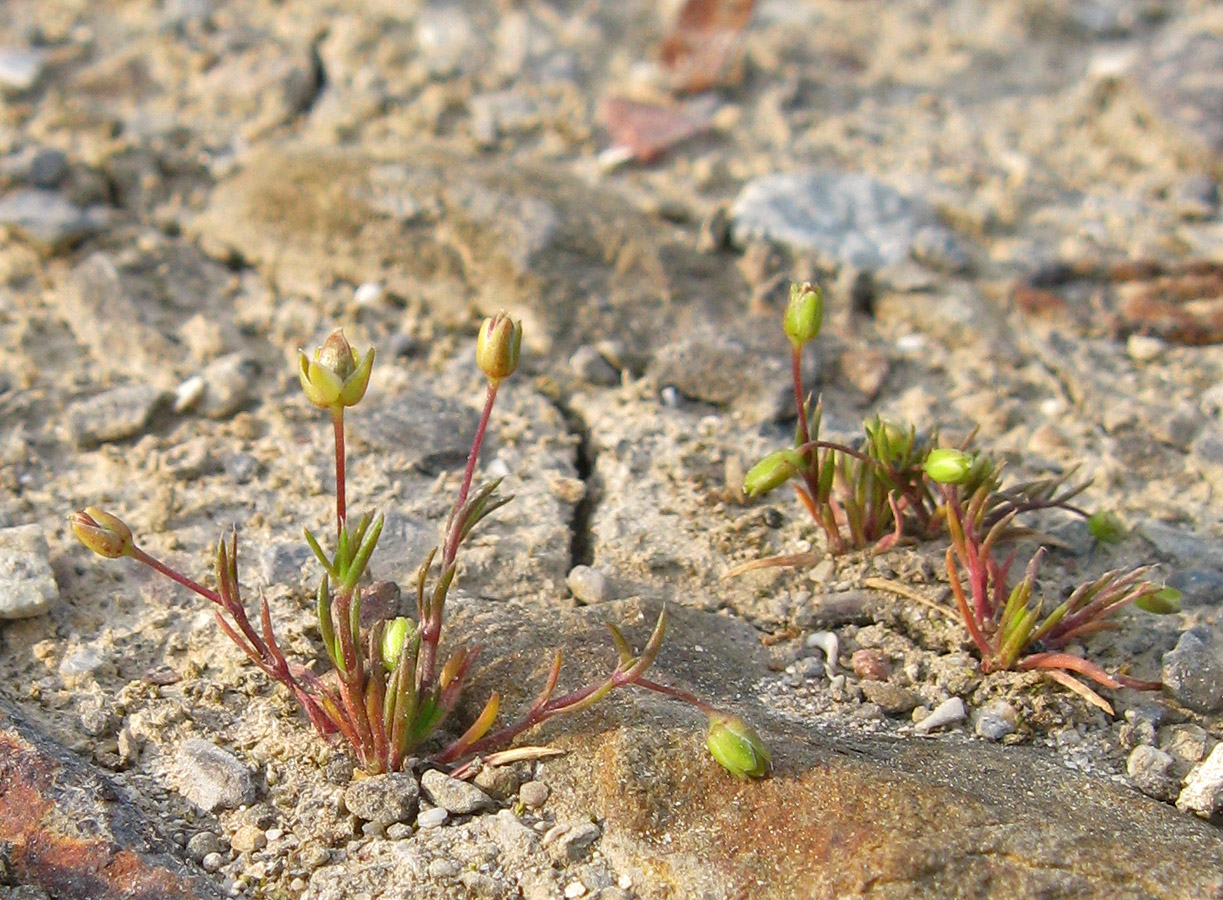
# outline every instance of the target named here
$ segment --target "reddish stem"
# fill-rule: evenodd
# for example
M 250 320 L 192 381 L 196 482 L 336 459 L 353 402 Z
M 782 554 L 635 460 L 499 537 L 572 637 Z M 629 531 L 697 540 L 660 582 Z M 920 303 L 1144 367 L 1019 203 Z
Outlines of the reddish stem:
M 346 488 L 345 484 L 346 468 L 346 457 L 343 418 L 343 406 L 332 411 L 335 448 L 337 533 L 343 529 L 346 521 Z
M 207 588 L 161 562 L 148 554 L 137 546 L 133 546 L 131 552 L 132 558 L 141 563 L 146 565 L 174 581 L 223 608 L 227 608 L 221 596 L 216 592 Z
M 456 520 L 466 502 L 474 476 L 474 471 L 485 435 L 500 382 L 489 380 L 485 404 L 468 457 L 458 497 L 449 519 L 441 570 L 447 569 L 457 555 L 461 532 L 461 525 L 456 526 Z

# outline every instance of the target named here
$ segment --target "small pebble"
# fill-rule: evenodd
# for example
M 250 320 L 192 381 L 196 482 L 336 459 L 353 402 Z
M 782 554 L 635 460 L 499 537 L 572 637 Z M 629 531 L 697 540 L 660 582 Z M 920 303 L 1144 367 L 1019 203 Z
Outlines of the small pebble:
M 835 633 L 827 631 L 811 633 L 806 640 L 806 646 L 810 648 L 818 648 L 823 651 L 825 659 L 825 671 L 829 680 L 837 676 L 837 664 L 839 649 L 839 642 Z
M 421 779 L 421 787 L 424 793 L 434 805 L 457 815 L 469 814 L 483 810 L 491 810 L 495 808 L 495 802 L 480 789 L 469 783 L 453 778 L 438 770 L 433 769 L 424 773 Z
M 1016 730 L 1017 714 L 1013 707 L 1004 701 L 995 701 L 982 708 L 978 714 L 975 724 L 975 731 L 978 736 L 991 741 L 999 741 Z
M 445 824 L 449 817 L 449 814 L 446 809 L 439 807 L 436 807 L 423 811 L 417 816 L 417 826 L 421 829 L 429 829 L 439 827 Z
M 44 68 L 45 60 L 43 54 L 30 50 L 19 48 L 1 48 L 0 53 L 0 87 L 17 92 L 29 90 L 36 84 Z
M 884 651 L 873 648 L 860 648 L 851 655 L 851 666 L 856 676 L 863 680 L 878 681 L 887 681 L 891 674 L 892 669 L 891 660 Z
M 511 810 L 502 809 L 492 819 L 489 828 L 489 835 L 496 843 L 499 848 L 509 856 L 517 858 L 525 858 L 539 846 L 540 838 L 536 832 L 522 823 Z
M 527 808 L 536 809 L 542 807 L 549 797 L 550 789 L 546 783 L 538 781 L 528 781 L 519 788 L 519 799 Z
M 252 853 L 263 849 L 267 844 L 266 834 L 259 828 L 253 825 L 242 825 L 231 836 L 230 844 L 233 850 L 238 853 Z
M 593 843 L 601 837 L 602 829 L 591 821 L 563 829 L 551 842 L 545 834 L 544 843 L 548 848 L 550 855 L 555 862 L 562 864 L 578 862 L 587 855 Z
M 573 881 L 567 885 L 564 891 L 564 897 L 568 900 L 574 900 L 583 896 L 587 893 L 587 887 L 580 881 Z
M 1203 763 L 1193 769 L 1185 779 L 1185 785 L 1176 801 L 1177 808 L 1183 811 L 1189 811 L 1203 818 L 1218 821 L 1223 815 L 1223 744 L 1219 744 L 1211 753 Z
M 861 683 L 861 691 L 868 701 L 877 705 L 887 715 L 900 715 L 911 711 L 920 704 L 921 698 L 916 692 L 887 682 L 867 680 Z
M 1136 787 L 1145 794 L 1161 801 L 1169 802 L 1177 797 L 1178 784 L 1173 772 L 1174 760 L 1172 756 L 1152 746 L 1139 744 L 1130 754 L 1127 761 L 1127 774 Z
M 71 438 L 78 448 L 85 449 L 105 443 L 128 439 L 143 432 L 165 397 L 164 393 L 149 384 L 140 383 L 113 388 L 68 404 L 65 414 Z
M 202 831 L 191 836 L 186 845 L 186 851 L 191 858 L 201 862 L 211 854 L 218 854 L 224 851 L 225 846 L 221 838 L 212 832 Z
M 372 776 L 352 781 L 344 791 L 344 799 L 347 810 L 366 822 L 375 822 L 385 826 L 395 822 L 410 822 L 415 818 L 419 802 L 420 789 L 415 778 L 410 774 L 398 772 Z
M 197 374 L 186 379 L 175 389 L 172 409 L 177 414 L 182 414 L 190 411 L 199 401 L 205 392 L 206 384 L 203 377 Z
M 374 282 L 364 282 L 355 289 L 353 297 L 353 303 L 359 307 L 371 306 L 380 302 L 385 296 L 385 289 L 380 283 Z
M 209 418 L 216 420 L 228 419 L 249 403 L 251 387 L 258 372 L 254 362 L 241 353 L 232 353 L 211 361 L 200 374 L 206 386 L 202 396 L 195 406 L 196 411 Z
M 209 873 L 215 873 L 219 871 L 224 862 L 222 854 L 218 852 L 211 852 L 204 856 L 201 862 L 202 868 Z
M 406 823 L 398 822 L 392 824 L 385 829 L 385 836 L 391 840 L 402 840 L 411 836 L 412 832 L 412 827 Z
M 607 579 L 600 570 L 584 565 L 573 566 L 568 575 L 566 582 L 573 595 L 579 602 L 590 605 L 603 603 L 611 599 L 611 594 Z
M 1126 344 L 1127 353 L 1134 362 L 1143 363 L 1152 362 L 1163 356 L 1167 349 L 1167 342 L 1160 338 L 1153 336 L 1138 334 L 1131 334 L 1128 338 Z
M 438 880 L 443 880 L 453 878 L 459 875 L 462 870 L 460 864 L 455 860 L 447 858 L 437 858 L 430 861 L 428 865 L 428 872 L 431 877 Z
M 256 792 L 251 773 L 233 754 L 203 739 L 193 738 L 183 742 L 176 757 L 179 791 L 186 799 L 208 812 L 251 804 L 255 800 Z
M 915 724 L 914 731 L 918 734 L 927 734 L 936 729 L 949 726 L 962 721 L 966 718 L 966 710 L 963 700 L 958 697 L 951 697 L 934 708 L 928 716 Z
M 59 598 L 59 590 L 50 566 L 48 545 L 42 527 L 36 523 L 0 529 L 0 620 L 27 618 L 45 614 Z
M 594 347 L 589 345 L 583 345 L 576 350 L 570 358 L 569 365 L 572 373 L 586 383 L 598 386 L 613 387 L 619 384 L 621 379 L 619 371 Z
M 1163 682 L 1166 688 L 1177 701 L 1196 712 L 1209 713 L 1223 710 L 1223 647 L 1210 626 L 1198 625 L 1181 634 L 1174 649 L 1163 656 Z

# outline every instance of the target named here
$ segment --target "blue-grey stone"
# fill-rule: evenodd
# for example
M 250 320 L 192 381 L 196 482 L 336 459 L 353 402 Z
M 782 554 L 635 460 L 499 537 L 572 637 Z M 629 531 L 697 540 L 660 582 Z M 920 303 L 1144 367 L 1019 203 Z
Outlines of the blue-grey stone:
M 51 252 L 71 247 L 101 228 L 103 221 L 101 215 L 81 208 L 56 192 L 38 188 L 20 188 L 0 198 L 0 226 L 5 226 L 32 244 Z
M 754 179 L 744 187 L 731 208 L 731 239 L 740 248 L 755 240 L 764 239 L 823 255 L 837 262 L 871 270 L 906 260 L 921 229 L 937 225 L 933 212 L 926 204 L 909 198 L 883 183 L 863 174 L 824 171 L 785 174 L 773 174 Z M 924 239 L 929 248 L 936 244 L 932 234 Z
M 18 619 L 44 614 L 60 596 L 49 562 L 49 550 L 42 527 L 35 523 L 0 529 L 0 619 Z
M 1199 625 L 1183 633 L 1174 649 L 1164 655 L 1162 679 L 1166 689 L 1179 703 L 1197 712 L 1208 713 L 1223 710 L 1223 647 L 1209 626 Z

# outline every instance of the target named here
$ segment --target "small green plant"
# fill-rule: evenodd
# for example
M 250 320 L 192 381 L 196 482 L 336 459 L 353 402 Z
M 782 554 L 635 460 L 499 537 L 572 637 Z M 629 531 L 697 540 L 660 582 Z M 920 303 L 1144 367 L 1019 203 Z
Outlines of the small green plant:
M 436 732 L 454 708 L 480 648 L 459 647 L 442 662 L 439 656 L 447 597 L 457 578 L 459 551 L 479 522 L 511 499 L 499 494 L 500 478 L 472 492 L 474 472 L 501 382 L 518 368 L 522 327 L 503 313 L 485 320 L 477 338 L 476 360 L 488 380 L 485 401 L 458 492 L 438 545 L 422 562 L 417 577 L 416 618 L 398 617 L 361 629 L 361 604 L 367 568 L 383 530 L 382 514 L 365 513 L 354 522 L 348 515 L 345 482 L 345 410 L 358 404 L 366 394 L 374 359 L 373 348 L 360 357 L 338 330 L 312 355 L 299 354 L 299 378 L 308 400 L 330 414 L 335 445 L 336 523 L 332 550 L 307 529 L 304 537 L 324 570 L 316 594 L 316 613 L 323 650 L 333 669 L 323 676 L 286 658 L 276 640 L 266 599 L 260 604 L 258 628 L 250 622 L 239 589 L 236 533 L 218 543 L 215 555 L 215 591 L 157 559 L 137 545 L 128 526 L 112 514 L 90 506 L 70 516 L 73 533 L 90 549 L 107 558 L 128 557 L 157 571 L 212 603 L 218 626 L 264 673 L 293 693 L 320 735 L 339 734 L 352 748 L 362 768 L 369 774 L 399 770 Z M 694 705 L 709 717 L 709 747 L 716 760 L 735 775 L 759 777 L 769 772 L 769 754 L 750 727 L 689 693 L 645 678 L 660 651 L 666 630 L 665 606 L 643 650 L 635 654 L 618 627 L 608 624 L 620 661 L 604 679 L 556 697 L 563 657 L 556 652 L 542 692 L 518 721 L 494 730 L 500 709 L 499 694 L 492 693 L 478 717 L 463 733 L 426 757 L 430 764 L 452 766 L 460 778 L 475 770 L 464 762 L 502 749 L 528 729 L 554 717 L 588 708 L 615 689 L 635 685 Z M 740 745 L 729 749 L 728 722 Z
M 769 454 L 747 473 L 742 490 L 748 497 L 756 497 L 791 482 L 801 503 L 825 535 L 830 552 L 838 555 L 860 549 L 889 550 L 908 535 L 923 541 L 940 536 L 946 528 L 946 510 L 932 473 L 957 477 L 970 492 L 986 488 L 985 518 L 991 525 L 1015 512 L 1055 507 L 1086 517 L 1090 514 L 1070 504 L 1088 483 L 1068 485 L 1072 472 L 1058 478 L 1027 482 L 1002 490 L 1000 466 L 982 453 L 969 453 L 972 435 L 959 448 L 940 448 L 938 431 L 921 436 L 913 425 L 906 427 L 876 416 L 864 422 L 864 435 L 855 447 L 822 439 L 820 435 L 823 407 L 802 395 L 802 347 L 817 336 L 822 326 L 823 302 L 821 289 L 810 284 L 794 284 L 782 323 L 791 345 L 793 389 L 798 417 L 793 447 Z M 811 558 L 801 555 L 756 560 L 734 568 L 732 574 L 769 566 L 802 564 Z
M 1179 610 L 1179 594 L 1175 589 L 1155 586 L 1144 579 L 1151 569 L 1145 566 L 1126 572 L 1116 569 L 1075 588 L 1066 599 L 1048 611 L 1035 589 L 1043 548 L 1034 553 L 1021 579 L 1011 588 L 1007 578 L 1017 555 L 1014 549 L 1000 562 L 995 552 L 1017 514 L 1014 510 L 988 527 L 985 523 L 989 492 L 979 489 L 964 502 L 958 484 L 943 485 L 951 543 L 946 552 L 947 574 L 960 616 L 980 654 L 983 672 L 1006 670 L 1042 670 L 1103 708 L 1109 707 L 1096 693 L 1069 675 L 1074 672 L 1109 688 L 1159 689 L 1162 684 L 1109 673 L 1092 661 L 1063 651 L 1068 644 L 1111 626 L 1109 617 L 1129 603 L 1149 612 L 1165 614 Z

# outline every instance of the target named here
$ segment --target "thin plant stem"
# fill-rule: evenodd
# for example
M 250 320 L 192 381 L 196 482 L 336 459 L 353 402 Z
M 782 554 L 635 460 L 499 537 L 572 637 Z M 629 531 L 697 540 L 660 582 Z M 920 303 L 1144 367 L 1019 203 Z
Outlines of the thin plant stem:
M 810 437 L 806 409 L 802 393 L 802 356 L 800 348 L 792 348 L 792 369 L 794 393 L 800 430 L 806 442 Z
M 188 577 L 164 564 L 138 547 L 133 545 L 131 552 L 132 558 L 162 574 L 179 584 L 219 606 L 226 606 L 220 594 L 196 582 Z
M 346 457 L 343 415 L 343 406 L 332 410 L 332 418 L 334 434 L 336 479 L 336 501 L 337 533 L 343 529 L 346 521 Z
M 448 523 L 442 562 L 443 571 L 449 567 L 456 557 L 462 528 L 455 527 L 455 520 L 467 499 L 474 475 L 475 468 L 498 390 L 499 381 L 489 380 L 485 403 L 473 442 L 468 457 L 459 493 Z

